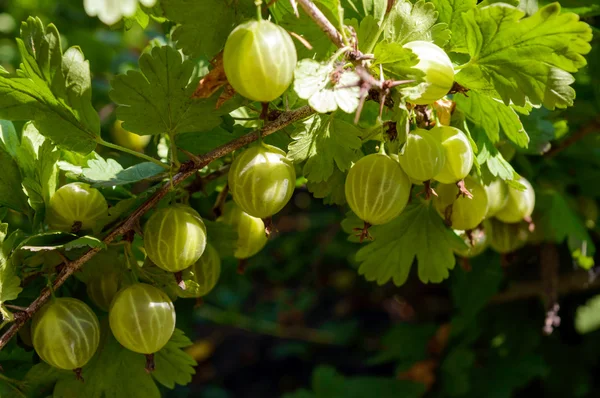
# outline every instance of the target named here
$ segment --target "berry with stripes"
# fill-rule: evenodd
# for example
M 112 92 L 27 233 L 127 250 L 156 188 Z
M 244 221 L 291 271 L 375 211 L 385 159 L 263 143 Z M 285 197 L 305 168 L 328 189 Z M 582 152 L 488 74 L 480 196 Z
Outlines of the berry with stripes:
M 75 182 L 63 186 L 56 191 L 51 198 L 49 204 L 47 211 L 47 222 L 52 229 L 67 232 L 71 232 L 88 231 L 94 229 L 99 219 L 108 215 L 108 204 L 100 191 L 85 183 Z
M 206 227 L 199 214 L 189 206 L 175 205 L 157 211 L 150 217 L 144 228 L 144 247 L 149 258 L 159 267 L 170 272 L 179 272 L 193 265 L 202 255 L 206 246 Z
M 97 307 L 106 312 L 108 312 L 112 300 L 120 289 L 121 285 L 121 279 L 118 273 L 113 271 L 108 271 L 89 280 L 86 286 L 86 291 L 89 298 Z
M 433 128 L 428 132 L 439 141 L 444 149 L 446 160 L 443 167 L 439 173 L 432 178 L 444 184 L 450 184 L 464 179 L 470 172 L 474 162 L 474 153 L 468 138 L 462 131 L 454 127 L 446 126 L 441 126 Z
M 506 223 L 517 223 L 523 220 L 529 221 L 535 206 L 535 193 L 533 188 L 529 182 L 525 178 L 521 177 L 518 182 L 524 186 L 525 190 L 520 190 L 510 186 L 508 188 L 508 200 L 502 209 L 495 214 L 496 218 Z
M 223 54 L 223 65 L 229 84 L 238 92 L 245 97 L 255 101 L 266 102 L 273 101 L 284 93 L 291 84 L 297 60 L 296 50 L 293 41 L 285 29 L 271 22 L 263 20 L 255 20 L 241 24 L 232 31 L 226 42 Z
M 207 244 L 205 251 L 198 261 L 193 265 L 182 272 L 182 280 L 194 282 L 192 283 L 186 283 L 186 289 L 177 292 L 182 297 L 201 297 L 209 293 L 216 285 L 221 273 L 221 260 L 218 252 L 211 244 Z
M 413 67 L 420 70 L 424 73 L 423 82 L 414 87 L 405 89 L 404 93 L 407 97 L 408 102 L 419 105 L 426 105 L 431 104 L 445 96 L 450 90 L 454 83 L 454 71 L 452 63 L 450 59 L 443 49 L 433 43 L 424 41 L 412 41 L 403 46 L 413 51 L 418 57 L 420 61 Z
M 232 163 L 228 176 L 229 188 L 235 202 L 243 211 L 254 217 L 263 219 L 278 213 L 289 201 L 293 193 L 296 182 L 296 175 L 293 163 L 287 158 L 284 151 L 276 147 L 262 143 L 260 143 L 245 150 L 237 156 Z
M 436 189 L 438 196 L 434 199 L 434 203 L 437 210 L 445 219 L 447 224 L 453 228 L 459 230 L 470 230 L 476 228 L 484 219 L 486 215 L 488 207 L 488 200 L 486 191 L 478 181 L 471 177 L 465 178 L 465 186 L 472 194 L 472 198 L 460 194 L 459 187 L 455 184 L 439 184 Z
M 524 246 L 527 242 L 529 236 L 529 232 L 525 223 L 505 223 L 493 218 L 486 222 L 486 229 L 490 237 L 490 245 L 493 250 L 499 253 L 504 254 L 512 252 Z
M 432 179 L 441 172 L 445 164 L 446 160 L 445 150 L 440 141 L 433 136 L 429 131 L 418 128 L 408 134 L 405 145 L 402 152 L 399 157 L 400 164 L 407 175 L 412 179 L 418 181 L 428 181 Z
M 100 338 L 100 325 L 97 317 L 90 307 L 83 302 L 73 298 L 55 298 L 34 315 L 32 321 L 32 340 L 35 350 L 42 360 L 56 368 L 67 370 L 77 370 L 84 366 L 93 356 L 99 346 Z
M 176 315 L 173 303 L 163 291 L 153 286 L 142 283 L 136 283 L 120 291 L 115 297 L 111 305 L 109 313 L 109 322 L 112 333 L 119 343 L 129 350 L 139 353 L 149 355 L 153 354 L 165 346 L 173 334 L 175 327 Z
M 368 236 L 367 228 L 371 225 L 378 225 L 387 223 L 399 215 L 408 203 L 411 187 L 409 178 L 396 161 L 384 153 L 378 153 L 365 156 L 356 162 L 348 173 L 345 184 L 345 197 L 351 209 L 359 218 L 365 222 L 365 227 L 360 234 L 361 240 Z
M 259 252 L 266 244 L 268 239 L 265 233 L 265 226 L 263 221 L 259 218 L 253 217 L 243 211 L 233 202 L 229 202 L 225 204 L 223 214 L 217 221 L 233 226 L 236 230 L 238 234 L 234 256 L 238 259 L 242 260 L 251 257 Z
M 488 212 L 486 218 L 492 217 L 500 211 L 505 206 L 508 201 L 508 185 L 502 180 L 498 178 L 485 187 L 488 197 Z

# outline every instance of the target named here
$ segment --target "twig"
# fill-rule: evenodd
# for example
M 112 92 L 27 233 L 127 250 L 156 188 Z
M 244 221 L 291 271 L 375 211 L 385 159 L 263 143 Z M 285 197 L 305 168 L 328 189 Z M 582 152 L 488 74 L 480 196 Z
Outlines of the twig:
M 530 282 L 520 282 L 512 285 L 505 291 L 494 296 L 490 302 L 493 304 L 497 304 L 533 298 L 537 297 L 544 298 L 546 290 L 543 281 L 532 281 Z M 571 293 L 578 292 L 600 288 L 600 279 L 590 282 L 589 272 L 579 271 L 562 276 L 558 281 L 556 288 L 556 294 L 559 296 Z
M 559 145 L 554 147 L 548 151 L 544 157 L 551 158 L 555 156 L 567 148 L 571 145 L 582 139 L 591 133 L 600 132 L 600 116 L 590 123 L 583 126 L 576 132 L 567 138 Z
M 305 327 L 286 327 L 274 322 L 256 319 L 241 313 L 226 311 L 208 304 L 204 303 L 198 310 L 200 316 L 213 322 L 222 325 L 227 325 L 250 332 L 264 334 L 285 339 L 296 339 L 321 344 L 342 344 L 335 340 L 335 335 L 329 332 Z
M 311 0 L 297 0 L 297 2 L 302 8 L 324 32 L 336 46 L 340 48 L 345 47 L 345 43 L 341 34 Z
M 153 207 L 165 196 L 171 191 L 172 187 L 180 184 L 200 169 L 217 159 L 256 140 L 258 136 L 255 130 L 192 160 L 182 164 L 178 173 L 173 176 L 172 180 L 167 182 L 119 225 L 112 230 L 102 241 L 107 245 L 123 234 L 133 229 L 143 215 Z M 5 346 L 29 318 L 41 308 L 49 299 L 51 295 L 51 289 L 45 287 L 40 294 L 28 307 L 23 316 L 16 318 L 14 323 L 4 333 L 0 338 L 0 350 Z M 263 137 L 274 133 L 290 124 L 312 115 L 314 111 L 307 105 L 298 109 L 283 113 L 274 121 L 265 125 L 260 131 Z M 101 247 L 96 247 L 89 250 L 80 257 L 68 263 L 57 276 L 52 285 L 52 290 L 57 291 L 73 273 L 80 269 L 82 265 L 88 261 L 101 251 Z

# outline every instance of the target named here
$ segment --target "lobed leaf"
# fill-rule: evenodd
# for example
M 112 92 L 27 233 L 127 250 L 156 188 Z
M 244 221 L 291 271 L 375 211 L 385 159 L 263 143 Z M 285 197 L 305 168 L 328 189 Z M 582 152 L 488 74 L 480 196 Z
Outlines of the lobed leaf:
M 449 40 L 451 33 L 446 23 L 437 23 L 438 17 L 438 13 L 435 8 L 434 4 L 420 0 L 413 4 L 408 0 L 398 0 L 394 6 L 388 18 L 388 22 L 384 30 L 383 38 L 395 43 L 402 44 L 419 40 L 432 42 L 443 48 Z
M 579 17 L 572 13 L 562 13 L 559 3 L 553 3 L 541 8 L 532 16 L 524 18 L 524 12 L 507 4 L 497 3 L 485 7 L 472 9 L 463 15 L 463 20 L 466 26 L 466 45 L 471 59 L 456 75 L 457 82 L 466 87 L 474 89 L 482 84 L 476 81 L 486 82 L 491 85 L 505 104 L 513 103 L 520 106 L 525 106 L 529 100 L 534 106 L 543 104 L 547 109 L 564 108 L 573 104 L 575 92 L 570 86 L 574 79 L 569 72 L 575 72 L 587 64 L 583 55 L 592 50 L 589 41 L 593 38 L 590 26 L 579 21 Z

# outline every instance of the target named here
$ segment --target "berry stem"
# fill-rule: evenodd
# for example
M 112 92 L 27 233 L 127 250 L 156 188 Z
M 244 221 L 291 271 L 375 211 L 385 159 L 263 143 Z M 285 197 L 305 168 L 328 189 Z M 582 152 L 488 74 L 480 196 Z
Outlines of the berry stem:
M 262 4 L 262 0 L 255 0 L 255 4 L 257 8 L 257 18 L 260 22 L 262 19 L 262 12 L 261 8 Z
M 154 354 L 147 354 L 145 355 L 146 359 L 146 364 L 145 369 L 147 373 L 152 373 L 155 369 L 155 367 Z

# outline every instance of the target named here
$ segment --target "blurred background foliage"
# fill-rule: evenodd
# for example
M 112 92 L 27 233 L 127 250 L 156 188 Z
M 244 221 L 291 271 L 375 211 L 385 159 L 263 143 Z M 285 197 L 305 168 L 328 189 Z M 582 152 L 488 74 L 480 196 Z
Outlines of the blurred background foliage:
M 238 264 L 232 259 L 225 260 L 219 285 L 198 305 L 181 299 L 176 303 L 179 327 L 195 342 L 187 351 L 199 362 L 192 384 L 164 392 L 166 396 L 216 398 L 239 397 L 422 397 L 600 397 L 600 331 L 595 330 L 600 320 L 600 303 L 591 301 L 587 313 L 581 309 L 598 291 L 597 268 L 585 272 L 573 264 L 567 243 L 550 243 L 547 236 L 512 254 L 501 257 L 490 250 L 455 269 L 445 283 L 425 285 L 413 274 L 403 287 L 369 283 L 357 274 L 354 256 L 358 245 L 349 241 L 339 225 L 345 215 L 342 208 L 324 205 L 301 186 L 288 206 L 276 218 L 279 236 L 247 263 L 245 275 L 237 274 Z M 155 42 L 168 43 L 171 25 L 152 22 L 145 30 L 129 20 L 111 28 L 85 14 L 81 0 L 0 0 L 0 64 L 12 73 L 20 61 L 13 37 L 17 36 L 20 22 L 32 14 L 60 28 L 64 47 L 79 45 L 92 66 L 94 106 L 100 112 L 105 139 L 109 139 L 115 120 L 114 106 L 108 96 L 112 77 L 137 66 L 139 55 Z M 596 202 L 600 195 L 600 134 L 589 134 L 551 158 L 517 152 L 513 162 L 517 171 L 533 178 L 539 187 L 562 185 L 589 228 L 594 242 L 599 243 Z M 594 26 L 593 50 L 587 57 L 589 65 L 576 75 L 577 100 L 573 108 L 556 112 L 540 111 L 523 120 L 528 131 L 548 131 L 552 139 L 563 140 L 566 133 L 575 134 L 589 128 L 600 130 L 600 8 L 596 0 L 565 0 L 560 3 Z M 561 324 L 548 335 L 542 333 L 553 296 L 559 296 Z M 0 352 L 5 373 L 1 377 L 17 377 L 21 369 L 10 367 L 10 349 Z M 193 197 L 194 207 L 209 211 L 216 197 L 197 193 Z M 125 165 L 134 160 L 121 153 L 105 153 Z M 74 292 L 82 288 L 82 283 L 72 278 L 66 287 Z M 535 11 L 536 0 L 522 0 L 521 8 Z M 203 74 L 208 64 L 206 59 L 197 59 L 198 73 Z M 20 299 L 26 302 L 32 298 L 24 294 Z M 577 322 L 592 326 L 575 328 Z

